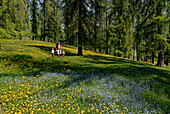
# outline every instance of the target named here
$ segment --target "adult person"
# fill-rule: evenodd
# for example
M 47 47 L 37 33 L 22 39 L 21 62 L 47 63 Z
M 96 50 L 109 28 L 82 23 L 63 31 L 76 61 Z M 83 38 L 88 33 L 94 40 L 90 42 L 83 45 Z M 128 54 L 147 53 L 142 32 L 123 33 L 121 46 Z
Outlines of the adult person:
M 62 55 L 62 48 L 60 42 L 58 42 L 57 51 L 58 56 L 59 58 L 61 53 Z

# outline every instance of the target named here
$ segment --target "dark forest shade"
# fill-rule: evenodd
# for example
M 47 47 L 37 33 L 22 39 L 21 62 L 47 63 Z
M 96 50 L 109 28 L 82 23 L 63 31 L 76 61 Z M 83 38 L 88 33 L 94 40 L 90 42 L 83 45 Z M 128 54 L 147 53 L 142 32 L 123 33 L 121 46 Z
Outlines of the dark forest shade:
M 168 19 L 169 15 L 168 2 L 167 0 L 112 0 L 46 0 L 16 0 L 18 1 L 11 0 L 9 3 L 9 0 L 0 0 L 0 38 L 17 38 L 19 39 L 32 37 L 32 40 L 38 39 L 44 41 L 55 42 L 59 41 L 68 45 L 73 45 L 78 47 L 77 55 L 83 55 L 82 47 L 86 49 L 102 52 L 108 54 L 114 54 L 114 55 L 128 58 L 132 58 L 135 60 L 144 60 L 149 62 L 156 63 L 157 66 L 164 67 L 164 61 L 167 66 L 169 62 L 169 27 Z
M 82 0 L 80 0 L 79 3 L 79 19 L 78 24 L 79 22 L 78 29 L 78 55 L 83 55 L 82 50 L 82 16 L 83 18 L 82 13 L 82 7 L 83 5 Z

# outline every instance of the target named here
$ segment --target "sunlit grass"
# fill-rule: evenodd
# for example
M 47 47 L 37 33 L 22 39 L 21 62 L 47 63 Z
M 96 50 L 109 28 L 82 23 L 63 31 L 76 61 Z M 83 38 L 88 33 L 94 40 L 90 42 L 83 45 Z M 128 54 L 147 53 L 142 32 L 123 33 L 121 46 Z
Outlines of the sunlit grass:
M 110 55 L 84 50 L 84 56 L 77 56 L 77 47 L 70 48 L 70 46 L 63 46 L 63 48 L 66 52 L 66 56 L 63 58 L 56 55 L 52 59 L 50 51 L 52 47 L 55 47 L 55 44 L 46 42 L 25 40 L 0 40 L 0 41 L 5 50 L 0 50 L 0 97 L 2 100 L 2 112 L 5 113 L 53 113 L 93 113 L 155 113 L 165 113 L 169 112 L 169 78 L 170 73 L 169 68 L 164 68 L 164 69 L 153 66 L 153 64 L 124 59 Z

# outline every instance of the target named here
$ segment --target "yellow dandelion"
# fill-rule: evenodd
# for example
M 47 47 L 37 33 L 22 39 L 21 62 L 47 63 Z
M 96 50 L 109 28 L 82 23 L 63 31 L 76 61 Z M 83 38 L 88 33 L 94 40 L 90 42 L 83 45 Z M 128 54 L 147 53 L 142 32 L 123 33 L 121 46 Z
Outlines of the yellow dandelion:
M 99 112 L 97 108 L 96 111 L 97 112 Z
M 85 113 L 85 110 L 84 112 L 82 109 L 81 114 Z
M 38 108 L 37 111 L 41 111 L 41 108 Z

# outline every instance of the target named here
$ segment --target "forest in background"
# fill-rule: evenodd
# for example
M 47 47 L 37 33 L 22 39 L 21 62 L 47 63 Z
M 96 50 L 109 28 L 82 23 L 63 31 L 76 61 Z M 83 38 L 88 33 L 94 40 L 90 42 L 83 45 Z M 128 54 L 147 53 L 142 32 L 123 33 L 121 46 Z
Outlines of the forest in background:
M 64 44 L 76 46 L 78 47 L 78 55 L 83 55 L 83 49 L 86 49 L 104 53 L 135 60 L 156 63 L 156 66 L 163 67 L 165 63 L 168 66 L 170 55 L 170 50 L 169 9 L 169 0 L 0 0 L 0 39 L 28 39 L 46 41 L 51 42 L 55 42 L 59 41 Z

